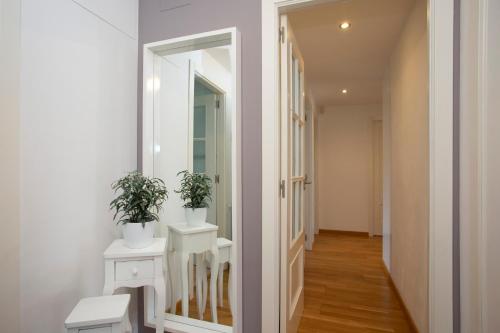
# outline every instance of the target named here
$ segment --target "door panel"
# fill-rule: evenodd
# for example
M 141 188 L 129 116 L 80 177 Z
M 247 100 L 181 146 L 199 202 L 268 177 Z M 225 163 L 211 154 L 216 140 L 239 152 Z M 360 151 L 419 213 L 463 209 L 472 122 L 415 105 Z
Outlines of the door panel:
M 295 257 L 290 263 L 290 284 L 289 293 L 290 313 L 293 315 L 303 292 L 303 282 L 304 274 L 303 276 L 304 266 L 304 249 L 303 247 L 298 250 Z
M 304 185 L 305 178 L 304 169 L 304 132 L 305 128 L 304 95 L 304 70 L 303 61 L 294 38 L 286 15 L 282 15 L 281 20 L 281 29 L 283 36 L 281 40 L 280 88 L 281 136 L 281 177 L 282 181 L 281 216 L 281 286 L 280 333 L 293 333 L 297 332 L 303 310 L 304 294 Z

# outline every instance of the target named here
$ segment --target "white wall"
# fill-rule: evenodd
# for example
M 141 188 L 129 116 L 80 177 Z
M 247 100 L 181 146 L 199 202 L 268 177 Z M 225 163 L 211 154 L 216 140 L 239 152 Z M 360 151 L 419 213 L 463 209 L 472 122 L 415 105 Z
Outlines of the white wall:
M 460 245 L 461 321 L 461 333 L 476 332 L 481 333 L 481 313 L 480 272 L 481 263 L 479 250 L 480 242 L 480 173 L 479 168 L 480 146 L 478 102 L 477 79 L 478 75 L 479 9 L 480 2 L 473 0 L 463 0 L 461 12 L 462 16 L 461 25 L 461 64 L 460 73 L 461 77 L 460 106 L 461 111 L 460 126 Z
M 499 218 L 500 214 L 499 200 L 500 196 L 500 150 L 498 146 L 500 139 L 500 95 L 497 90 L 500 83 L 500 45 L 498 38 L 500 31 L 500 2 L 489 0 L 486 15 L 486 45 L 484 70 L 485 76 L 484 97 L 483 132 L 483 154 L 482 159 L 483 177 L 483 193 L 484 197 L 482 218 L 483 228 L 481 237 L 482 241 L 484 260 L 483 274 L 484 288 L 483 312 L 484 320 L 483 332 L 500 332 L 500 317 L 497 312 L 500 307 L 500 290 L 499 286 L 500 276 L 500 261 L 498 257 L 500 252 L 499 242 L 500 230 Z
M 22 4 L 21 109 L 21 332 L 64 332 L 64 320 L 80 297 L 101 295 L 104 280 L 102 252 L 119 234 L 108 206 L 113 197 L 110 183 L 136 168 L 137 68 L 137 40 L 122 31 L 119 26 L 109 24 L 105 17 L 93 15 L 92 9 L 99 13 L 100 1 L 87 1 L 88 10 L 69 0 L 23 0 Z M 126 25 L 137 27 L 137 0 L 127 0 L 126 4 L 115 1 L 114 14 L 132 18 Z
M 19 235 L 20 231 L 19 196 L 19 97 L 19 84 L 20 64 L 19 60 L 20 48 L 20 0 L 0 0 L 0 7 L 0 139 L 0 154 L 1 158 L 0 169 L 0 224 L 2 228 L 0 235 L 0 267 L 2 267 L 2 276 L 0 280 L 0 332 L 19 333 L 19 301 L 20 267 L 19 262 L 20 254 Z
M 389 133 L 386 133 L 385 150 L 390 150 L 391 162 L 390 195 L 391 199 L 390 214 L 391 241 L 390 270 L 392 278 L 416 325 L 420 332 L 428 332 L 428 235 L 429 213 L 429 159 L 428 58 L 427 13 L 426 1 L 418 0 L 408 18 L 399 40 L 391 57 L 386 84 L 390 90 L 390 97 L 383 100 L 389 104 L 384 107 L 390 108 L 390 116 L 386 110 L 384 121 L 390 121 L 390 140 L 388 140 Z M 386 146 L 390 141 L 390 147 Z
M 162 234 L 167 235 L 166 225 L 185 221 L 183 204 L 179 194 L 174 192 L 180 184 L 180 178 L 177 173 L 188 168 L 189 155 L 188 151 L 189 111 L 189 57 L 183 54 L 164 57 L 156 57 L 156 67 L 159 71 L 160 88 L 156 93 L 155 108 L 158 112 L 157 139 L 160 146 L 155 165 L 155 176 L 164 180 L 169 190 L 169 197 L 160 215 L 162 230 Z
M 495 1 L 482 1 L 462 0 L 461 37 L 460 138 L 460 233 L 461 331 L 487 333 L 500 331 L 500 318 L 497 313 L 500 302 L 500 294 L 498 286 L 500 275 L 498 236 L 500 232 L 498 220 L 499 213 L 500 179 L 498 171 L 500 167 L 500 151 L 497 146 L 500 139 L 499 117 L 500 99 L 496 88 L 500 82 L 500 47 L 497 41 L 500 30 L 500 4 Z M 481 16 L 485 20 L 484 31 L 482 27 Z M 487 12 L 481 7 L 488 4 Z
M 350 231 L 369 232 L 369 226 L 373 218 L 372 201 L 373 203 L 372 121 L 382 119 L 382 107 L 378 105 L 362 105 L 358 106 L 344 106 L 328 107 L 319 115 L 318 164 L 319 181 L 318 186 L 319 196 L 318 200 L 320 229 Z

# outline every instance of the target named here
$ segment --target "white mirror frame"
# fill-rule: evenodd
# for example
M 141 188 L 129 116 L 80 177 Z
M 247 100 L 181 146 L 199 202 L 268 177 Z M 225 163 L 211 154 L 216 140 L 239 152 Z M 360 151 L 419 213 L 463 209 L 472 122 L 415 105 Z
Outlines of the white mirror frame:
M 155 152 L 154 146 L 157 141 L 155 135 L 159 130 L 154 122 L 155 116 L 154 99 L 154 84 L 157 79 L 154 74 L 154 54 L 178 53 L 223 45 L 229 45 L 231 58 L 231 69 L 232 83 L 231 87 L 232 133 L 232 229 L 232 257 L 236 259 L 232 265 L 231 273 L 233 277 L 235 291 L 233 301 L 233 328 L 209 322 L 165 313 L 164 329 L 169 332 L 182 333 L 234 332 L 238 333 L 242 332 L 242 321 L 240 320 L 242 312 L 242 230 L 241 223 L 242 219 L 241 156 L 241 51 L 240 34 L 236 27 L 213 31 L 166 40 L 143 45 L 143 144 L 142 171 L 144 175 L 154 176 Z M 145 288 L 144 297 L 144 324 L 149 327 L 155 328 L 154 293 L 153 288 Z

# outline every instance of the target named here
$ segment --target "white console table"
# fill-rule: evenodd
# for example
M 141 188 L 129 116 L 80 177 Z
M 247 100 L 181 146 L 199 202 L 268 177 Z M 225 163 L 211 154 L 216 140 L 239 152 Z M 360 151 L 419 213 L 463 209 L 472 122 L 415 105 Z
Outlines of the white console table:
M 112 295 L 117 288 L 124 287 L 136 288 L 144 286 L 149 286 L 154 288 L 156 292 L 156 305 L 155 309 L 156 321 L 156 333 L 160 333 L 164 332 L 164 318 L 166 298 L 165 291 L 164 266 L 163 265 L 166 246 L 166 238 L 155 238 L 153 244 L 146 248 L 140 249 L 131 249 L 125 246 L 123 239 L 117 239 L 108 247 L 104 253 L 105 267 L 105 283 L 103 291 L 103 295 Z
M 171 306 L 171 313 L 175 314 L 176 306 L 176 297 L 175 274 L 180 268 L 181 274 L 182 304 L 182 315 L 186 317 L 189 315 L 189 279 L 188 266 L 190 254 L 201 254 L 207 252 L 211 253 L 210 259 L 211 277 L 211 282 L 210 292 L 212 321 L 217 324 L 217 281 L 219 266 L 219 252 L 217 242 L 217 236 L 218 226 L 207 223 L 192 225 L 184 223 L 168 225 L 169 232 L 168 251 L 168 261 L 171 285 L 171 293 L 172 297 Z M 173 267 L 174 257 L 180 267 Z

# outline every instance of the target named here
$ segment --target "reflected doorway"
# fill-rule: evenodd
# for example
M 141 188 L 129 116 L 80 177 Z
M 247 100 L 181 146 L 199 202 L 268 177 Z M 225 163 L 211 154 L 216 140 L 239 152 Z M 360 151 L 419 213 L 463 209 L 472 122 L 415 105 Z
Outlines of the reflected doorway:
M 225 92 L 196 72 L 194 86 L 193 111 L 193 172 L 207 174 L 212 181 L 212 203 L 208 209 L 207 222 L 214 224 L 219 226 L 219 236 L 231 239 L 231 212 L 230 194 L 231 187 L 229 182 L 225 181 L 231 177 L 230 173 L 231 167 L 228 163 L 231 161 L 230 154 L 231 141 L 227 129 L 229 119 L 225 111 Z

